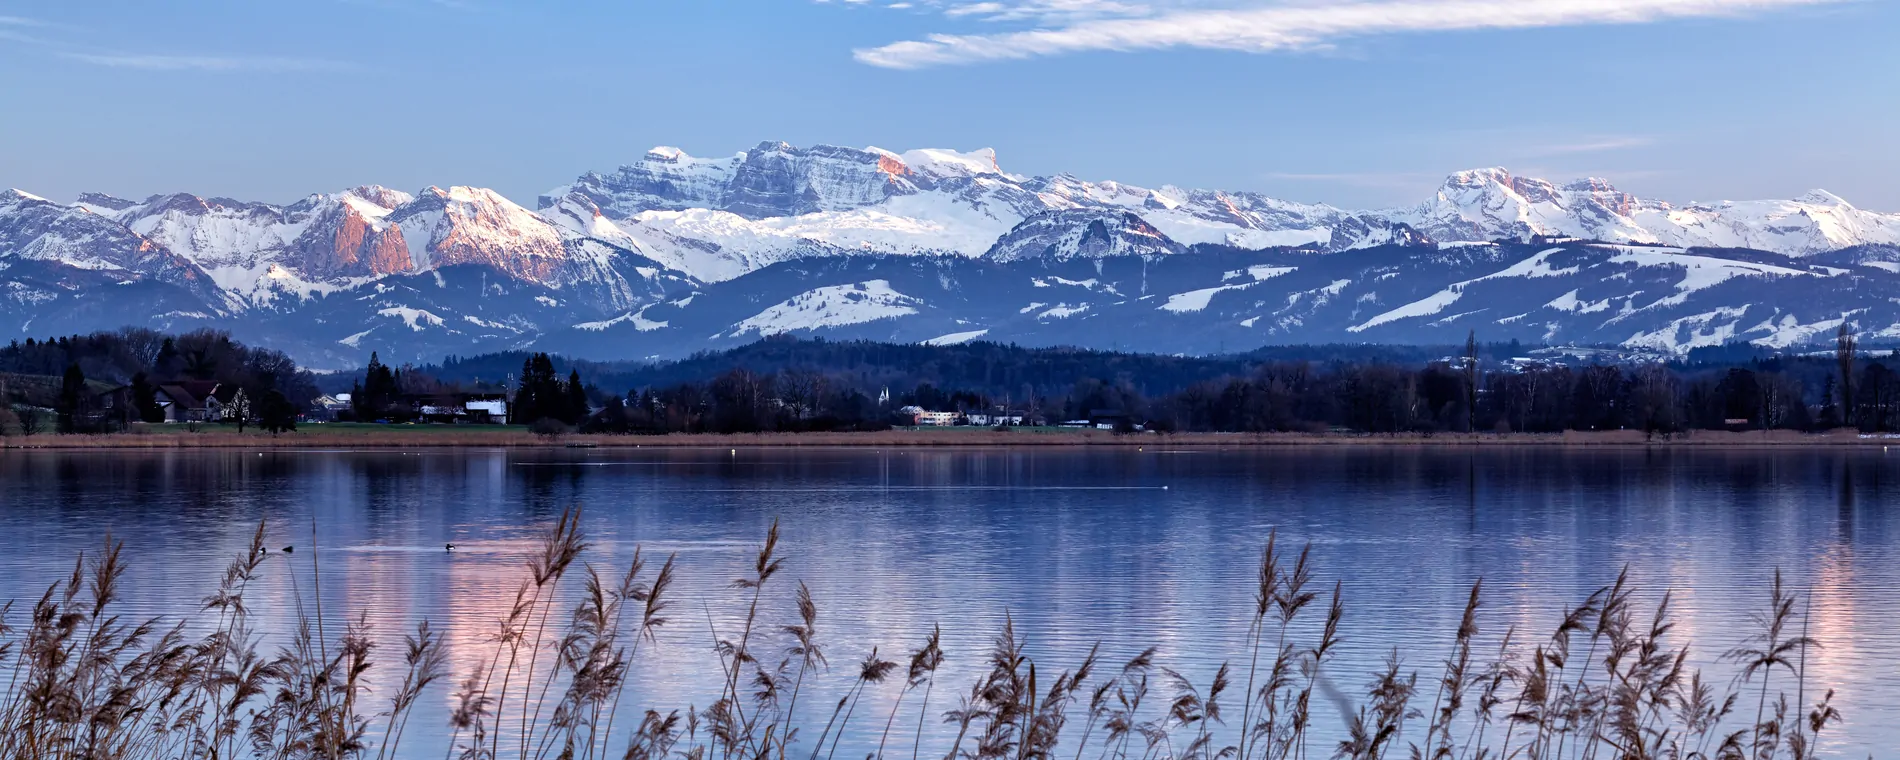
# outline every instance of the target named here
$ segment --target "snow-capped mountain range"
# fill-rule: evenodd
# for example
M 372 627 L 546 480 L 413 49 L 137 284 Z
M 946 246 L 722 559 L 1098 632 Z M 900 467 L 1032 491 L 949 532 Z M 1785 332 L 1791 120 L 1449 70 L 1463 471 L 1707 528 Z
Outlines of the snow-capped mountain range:
M 998 339 L 1191 353 L 1320 340 L 1403 342 L 1445 339 L 1469 329 L 1500 338 L 1637 345 L 1672 350 L 1734 339 L 1793 346 L 1849 320 L 1900 337 L 1900 315 L 1886 297 L 1900 281 L 1900 214 L 1863 211 L 1821 190 L 1790 200 L 1677 205 L 1633 197 L 1596 178 L 1559 185 L 1490 168 L 1456 173 L 1417 206 L 1361 212 L 1252 194 L 1005 173 L 992 151 L 882 150 L 766 143 L 725 158 L 697 158 L 664 146 L 611 172 L 586 174 L 539 197 L 534 211 L 482 187 L 427 188 L 413 194 L 368 184 L 280 205 L 172 193 L 134 201 L 91 192 L 64 204 L 16 190 L 0 192 L 0 331 L 37 335 L 142 324 L 172 329 L 214 325 L 322 367 L 358 364 L 370 349 L 405 359 L 533 346 L 596 357 L 669 356 L 783 332 L 904 340 Z M 1534 305 L 1522 299 L 1561 283 L 1572 286 Z

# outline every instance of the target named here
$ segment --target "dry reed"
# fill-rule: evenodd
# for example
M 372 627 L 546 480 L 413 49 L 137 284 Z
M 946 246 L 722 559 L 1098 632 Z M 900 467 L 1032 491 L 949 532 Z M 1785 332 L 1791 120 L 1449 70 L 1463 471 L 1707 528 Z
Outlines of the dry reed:
M 667 620 L 676 562 L 670 556 L 650 578 L 638 548 L 627 570 L 609 575 L 579 561 L 588 548 L 577 509 L 548 525 L 487 651 L 452 687 L 448 737 L 443 747 L 404 747 L 416 705 L 447 676 L 443 639 L 425 622 L 404 638 L 395 692 L 372 703 L 367 683 L 378 645 L 360 619 L 329 640 L 313 601 L 308 610 L 293 566 L 293 627 L 276 653 L 261 652 L 246 592 L 266 567 L 261 523 L 245 553 L 232 561 L 200 611 L 210 630 L 194 637 L 183 623 L 126 620 L 115 613 L 127 568 L 113 539 L 46 589 L 19 623 L 12 603 L 0 607 L 0 760 L 151 758 L 387 759 L 431 755 L 483 759 L 782 760 L 818 729 L 805 757 L 834 760 L 842 747 L 863 740 L 867 760 L 884 760 L 893 732 L 911 735 L 913 760 L 923 758 L 926 726 L 937 719 L 954 729 L 947 760 L 1305 760 L 1317 752 L 1348 760 L 1812 760 L 1822 735 L 1841 720 L 1833 689 L 1809 706 L 1807 608 L 1777 573 L 1750 637 L 1724 655 L 1738 673 L 1725 690 L 1689 666 L 1688 643 L 1673 641 L 1669 595 L 1640 610 L 1627 571 L 1568 611 L 1545 638 L 1525 651 L 1513 629 L 1480 656 L 1482 582 L 1473 583 L 1449 649 L 1424 677 L 1433 698 L 1424 702 L 1419 673 L 1394 650 L 1354 697 L 1337 687 L 1334 661 L 1344 617 L 1343 585 L 1335 583 L 1315 639 L 1302 643 L 1302 613 L 1318 599 L 1310 545 L 1288 565 L 1271 534 L 1262 554 L 1242 648 L 1246 670 L 1236 726 L 1227 726 L 1235 670 L 1225 663 L 1204 683 L 1159 665 L 1151 648 L 1102 675 L 1098 645 L 1073 668 L 1047 680 L 1009 616 L 986 654 L 986 670 L 950 710 L 933 719 L 929 703 L 947 654 L 935 626 L 902 665 L 869 648 L 834 706 L 800 711 L 800 695 L 829 673 L 816 602 L 803 582 L 793 592 L 798 619 L 777 627 L 761 624 L 762 600 L 784 563 L 775 522 L 737 588 L 746 596 L 743 626 L 729 637 L 710 632 L 721 669 L 720 692 L 707 708 L 633 705 L 626 738 L 614 731 L 637 658 Z M 880 727 L 850 734 L 859 705 L 874 693 L 892 703 Z M 1315 696 L 1340 713 L 1344 736 L 1312 737 Z M 776 664 L 760 659 L 768 640 L 785 645 Z M 916 713 L 902 711 L 907 697 L 921 690 Z M 578 593 L 561 588 L 579 566 Z M 1150 698 L 1157 674 L 1169 695 Z

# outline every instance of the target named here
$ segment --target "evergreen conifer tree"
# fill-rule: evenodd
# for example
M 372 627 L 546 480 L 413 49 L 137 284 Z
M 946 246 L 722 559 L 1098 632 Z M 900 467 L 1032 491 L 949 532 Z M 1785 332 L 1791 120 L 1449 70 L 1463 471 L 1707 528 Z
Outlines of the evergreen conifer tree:
M 57 409 L 57 432 L 69 434 L 76 432 L 78 420 L 85 395 L 85 378 L 77 363 L 68 366 L 63 376 Z

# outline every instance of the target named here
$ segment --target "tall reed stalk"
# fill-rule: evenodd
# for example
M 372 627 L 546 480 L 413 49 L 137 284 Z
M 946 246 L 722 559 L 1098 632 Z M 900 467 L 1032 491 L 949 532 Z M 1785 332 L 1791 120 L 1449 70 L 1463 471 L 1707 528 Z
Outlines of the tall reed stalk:
M 1826 732 L 1842 720 L 1831 684 L 1809 684 L 1809 613 L 1777 572 L 1751 632 L 1720 658 L 1736 672 L 1726 689 L 1690 665 L 1689 642 L 1676 640 L 1669 593 L 1642 611 L 1628 571 L 1565 611 L 1549 634 L 1527 638 L 1507 627 L 1495 641 L 1485 635 L 1484 585 L 1474 579 L 1447 649 L 1437 649 L 1429 703 L 1397 649 L 1351 695 L 1335 663 L 1343 640 L 1346 588 L 1335 581 L 1323 621 L 1305 622 L 1301 612 L 1318 598 L 1310 544 L 1289 564 L 1281 559 L 1273 533 L 1265 541 L 1237 647 L 1247 666 L 1238 726 L 1225 723 L 1232 667 L 1199 674 L 1162 667 L 1153 647 L 1100 674 L 1098 645 L 1072 671 L 1038 666 L 1013 615 L 1006 615 L 980 671 L 944 719 L 944 742 L 930 736 L 932 690 L 946 674 L 945 631 L 932 625 L 901 667 L 870 645 L 829 711 L 799 710 L 830 676 L 812 591 L 801 581 L 792 594 L 798 620 L 777 628 L 761 625 L 769 582 L 784 567 L 776 521 L 739 582 L 744 623 L 726 639 L 712 632 L 721 684 L 706 708 L 658 705 L 628 682 L 637 658 L 654 659 L 677 570 L 672 556 L 650 578 L 638 547 L 625 571 L 608 574 L 579 561 L 588 549 L 578 509 L 548 524 L 510 603 L 483 648 L 456 652 L 427 621 L 403 638 L 386 697 L 370 692 L 379 647 L 364 617 L 356 617 L 333 636 L 323 622 L 319 573 L 312 572 L 306 597 L 298 568 L 264 549 L 265 525 L 226 567 L 195 621 L 121 617 L 128 566 L 117 540 L 80 557 L 27 608 L 0 603 L 0 760 L 96 760 L 196 758 L 223 760 L 383 760 L 428 756 L 497 760 L 504 747 L 521 760 L 619 758 L 627 760 L 784 760 L 801 735 L 820 729 L 807 758 L 886 760 L 893 732 L 910 732 L 913 760 L 935 753 L 949 760 L 1305 760 L 1330 738 L 1331 758 L 1349 760 L 1814 760 Z M 250 588 L 281 568 L 291 589 L 281 647 L 262 652 Z M 419 746 L 412 717 L 446 681 L 452 657 L 468 664 L 448 688 L 448 726 L 439 746 Z M 882 725 L 855 730 L 853 719 L 886 698 Z M 1315 735 L 1329 713 L 1345 727 L 1341 736 Z M 754 653 L 783 645 L 784 659 L 767 667 Z M 1156 673 L 1168 696 L 1151 695 Z M 880 690 L 903 667 L 901 685 Z

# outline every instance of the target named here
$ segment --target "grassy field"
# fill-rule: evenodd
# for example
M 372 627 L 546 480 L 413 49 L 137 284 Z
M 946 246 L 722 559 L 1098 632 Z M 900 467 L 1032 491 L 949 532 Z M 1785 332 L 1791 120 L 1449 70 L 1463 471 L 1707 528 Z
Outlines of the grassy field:
M 1211 447 L 1306 446 L 1600 446 L 1745 447 L 1874 446 L 1900 445 L 1900 435 L 1864 435 L 1847 429 L 1816 434 L 1787 431 L 1757 432 L 1698 431 L 1671 437 L 1649 437 L 1638 431 L 1574 432 L 1559 434 L 1380 434 L 1241 433 L 1121 434 L 1092 429 L 1027 427 L 1003 431 L 977 427 L 900 429 L 879 432 L 807 433 L 537 436 L 523 426 L 329 423 L 303 425 L 297 431 L 274 435 L 252 427 L 240 433 L 234 427 L 214 425 L 192 431 L 184 425 L 140 425 L 130 432 L 106 435 L 40 435 L 0 437 L 0 448 L 246 448 L 558 447 L 577 446 L 618 447 L 822 446 L 921 447 L 946 446 L 1186 446 Z

